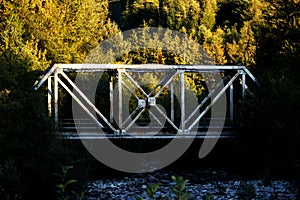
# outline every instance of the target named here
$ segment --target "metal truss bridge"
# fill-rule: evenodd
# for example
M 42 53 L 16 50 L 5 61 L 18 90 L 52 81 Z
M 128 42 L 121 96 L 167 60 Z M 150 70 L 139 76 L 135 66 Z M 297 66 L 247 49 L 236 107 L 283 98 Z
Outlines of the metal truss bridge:
M 35 90 L 39 89 L 47 81 L 48 99 L 48 108 L 49 116 L 53 117 L 58 132 L 70 139 L 86 138 L 84 139 L 103 138 L 181 138 L 231 137 L 237 127 L 235 122 L 234 109 L 238 103 L 242 107 L 246 94 L 254 95 L 249 89 L 246 83 L 246 77 L 250 77 L 251 82 L 258 84 L 252 73 L 244 66 L 191 65 L 163 65 L 155 64 L 133 65 L 105 64 L 54 64 L 51 68 L 47 69 L 35 84 Z M 60 102 L 62 94 L 69 95 L 73 100 L 67 105 L 72 107 L 72 115 L 68 118 L 61 114 Z

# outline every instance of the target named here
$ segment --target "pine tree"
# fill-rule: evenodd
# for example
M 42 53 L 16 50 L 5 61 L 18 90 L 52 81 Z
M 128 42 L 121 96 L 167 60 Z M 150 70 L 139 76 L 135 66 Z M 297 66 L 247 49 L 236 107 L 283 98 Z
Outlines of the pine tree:
M 264 22 L 262 15 L 266 5 L 264 2 L 257 0 L 252 0 L 241 3 L 247 8 L 240 12 L 240 17 L 243 21 L 242 25 L 235 24 L 234 26 L 230 27 L 225 26 L 226 32 L 226 55 L 229 63 L 234 64 L 239 64 L 251 67 L 255 66 L 256 62 L 257 40 L 256 38 L 260 36 L 260 28 Z
M 233 39 L 232 43 L 227 43 L 226 47 L 227 49 L 227 55 L 228 55 L 230 59 L 230 63 L 235 64 L 240 64 L 246 66 L 254 66 L 256 62 L 256 42 L 254 34 L 250 22 L 244 22 L 244 24 L 240 31 L 238 38 L 238 41 L 234 40 Z
M 204 0 L 203 3 L 203 10 L 201 20 L 201 25 L 204 25 L 207 29 L 212 30 L 213 30 L 214 27 L 216 22 L 216 15 L 218 10 L 217 1 L 218 0 Z
M 54 63 L 59 62 L 63 62 L 67 63 L 74 62 L 81 62 L 89 51 L 104 39 L 118 31 L 117 26 L 110 21 L 108 17 L 108 1 L 82 0 L 66 0 L 62 1 L 56 0 L 50 0 L 40 1 L 36 0 L 32 1 L 28 0 L 18 0 L 13 2 L 5 1 L 3 13 L 8 15 L 12 12 L 16 13 L 23 23 L 25 28 L 22 36 L 24 40 L 30 40 L 33 36 L 38 42 L 38 46 L 40 49 L 47 50 L 47 59 Z
M 165 0 L 162 4 L 162 25 L 169 28 L 173 30 L 181 31 L 181 32 L 189 34 L 193 34 L 193 36 L 197 36 L 196 34 L 199 29 L 200 19 L 201 10 L 199 2 L 195 0 L 188 1 L 172 0 Z
M 122 12 L 122 20 L 121 27 L 124 31 L 125 30 L 136 28 L 143 25 L 143 23 L 146 23 L 151 26 L 159 26 L 160 22 L 160 1 L 158 0 L 134 0 L 132 3 L 129 1 L 126 2 L 126 6 L 125 11 Z
M 216 64 L 226 64 L 227 61 L 225 57 L 224 46 L 224 40 L 225 34 L 223 30 L 219 27 L 215 29 L 216 21 L 216 16 L 218 9 L 216 0 L 205 0 L 202 5 L 203 9 L 201 19 L 200 32 L 199 41 L 203 42 L 203 46 L 214 62 Z
M 203 45 L 208 54 L 209 54 L 214 61 L 215 64 L 223 65 L 227 63 L 226 56 L 225 58 L 224 43 L 224 31 L 220 28 L 216 28 L 218 29 L 214 32 L 209 31 L 211 30 L 205 30 L 204 35 L 204 41 Z

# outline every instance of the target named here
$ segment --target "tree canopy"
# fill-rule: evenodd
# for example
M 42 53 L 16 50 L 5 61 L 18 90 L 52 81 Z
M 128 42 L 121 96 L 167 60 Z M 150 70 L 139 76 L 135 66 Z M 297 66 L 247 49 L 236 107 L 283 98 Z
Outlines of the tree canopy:
M 300 166 L 299 156 L 295 152 L 300 140 L 299 114 L 300 108 L 299 66 L 300 62 L 300 0 L 192 0 L 188 1 L 174 0 L 131 0 L 123 1 L 89 0 L 0 0 L 0 173 L 0 199 L 9 198 L 11 194 L 21 193 L 31 199 L 36 199 L 32 191 L 43 190 L 43 181 L 50 181 L 51 163 L 56 162 L 59 156 L 56 140 L 52 131 L 52 120 L 47 116 L 45 92 L 33 92 L 33 83 L 41 73 L 55 63 L 83 63 L 91 51 L 105 40 L 123 31 L 140 27 L 162 27 L 177 31 L 204 47 L 216 65 L 244 65 L 252 70 L 262 85 L 256 99 L 247 101 L 247 112 L 239 114 L 249 130 L 264 130 L 274 143 L 268 143 L 272 155 L 281 154 L 275 150 L 278 145 L 290 144 L 285 150 L 293 159 L 285 165 Z M 164 64 L 197 64 L 187 57 L 160 49 L 138 48 L 119 57 L 111 62 L 127 64 L 159 63 Z M 202 76 L 186 75 L 189 85 L 199 96 L 203 91 Z M 151 43 L 165 42 L 177 49 L 178 38 L 173 38 L 166 33 L 160 40 L 152 39 L 147 41 Z M 197 57 L 195 45 L 187 44 L 189 54 Z M 101 56 L 108 61 L 112 53 L 107 52 Z M 299 168 L 295 173 L 299 176 Z M 280 159 L 275 164 L 282 163 Z M 152 81 L 157 81 L 155 76 Z M 143 36 L 147 37 L 146 31 Z

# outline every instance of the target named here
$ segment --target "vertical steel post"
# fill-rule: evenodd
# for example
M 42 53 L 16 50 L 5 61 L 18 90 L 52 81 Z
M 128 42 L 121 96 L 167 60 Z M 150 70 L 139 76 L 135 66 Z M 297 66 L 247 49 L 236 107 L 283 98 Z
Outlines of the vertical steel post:
M 182 133 L 184 133 L 185 125 L 185 86 L 184 71 L 181 71 L 180 74 L 180 87 L 181 103 L 181 127 Z
M 51 78 L 52 79 L 50 75 L 48 78 L 48 116 L 51 117 L 52 115 L 52 85 L 51 80 L 52 82 Z
M 113 111 L 113 102 L 114 104 L 113 99 L 114 99 L 113 94 L 113 75 L 110 74 L 109 77 L 109 90 L 110 106 L 110 122 L 113 123 L 114 114 Z
M 246 74 L 244 73 L 242 73 L 242 98 L 244 102 L 245 94 L 246 80 Z
M 174 85 L 173 80 L 170 85 L 170 102 L 171 106 L 170 104 L 171 108 L 171 115 L 170 117 L 172 122 L 174 122 L 174 117 L 175 119 L 174 115 L 175 117 L 174 110 Z
M 241 109 L 243 113 L 245 110 L 245 97 L 246 81 L 246 72 L 242 70 L 240 70 L 240 74 L 242 75 L 242 84 L 241 82 L 242 86 L 242 96 Z
M 123 125 L 122 114 L 122 71 L 120 70 L 118 70 L 118 118 L 119 132 L 120 130 L 119 134 L 122 134 L 122 128 L 123 130 L 122 123 Z
M 57 128 L 58 122 L 58 75 L 57 71 L 55 71 L 54 76 L 54 120 Z
M 233 89 L 233 83 L 231 83 L 230 88 L 230 95 L 229 99 L 230 98 L 229 102 L 229 106 L 230 118 L 231 123 L 233 120 L 233 91 L 234 87 Z

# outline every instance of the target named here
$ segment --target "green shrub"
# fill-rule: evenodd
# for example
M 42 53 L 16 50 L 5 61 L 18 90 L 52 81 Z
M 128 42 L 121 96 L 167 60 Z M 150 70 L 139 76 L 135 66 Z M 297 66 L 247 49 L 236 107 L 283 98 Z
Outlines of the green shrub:
M 188 179 L 186 180 L 181 176 L 175 177 L 177 176 L 171 176 L 172 181 L 174 181 L 176 185 L 171 188 L 175 196 L 175 200 L 186 200 L 188 199 L 190 194 L 189 192 L 185 192 L 187 182 L 189 181 Z M 154 200 L 155 199 L 155 195 L 158 190 L 159 186 L 159 184 L 153 184 L 147 186 L 146 191 L 147 196 L 150 200 Z M 164 199 L 171 199 L 171 197 L 164 195 L 160 195 L 156 198 L 157 200 Z M 143 198 L 141 197 L 136 197 L 137 200 L 143 200 Z
M 77 180 L 73 179 L 69 179 L 68 176 L 69 170 L 74 168 L 74 166 L 65 166 L 60 164 L 61 170 L 61 172 L 59 173 L 54 173 L 55 176 L 59 178 L 60 182 L 61 183 L 56 184 L 58 197 L 58 200 L 66 200 L 75 199 L 82 200 L 84 197 L 84 192 L 83 192 L 79 194 L 74 191 L 70 191 L 68 190 L 70 186 L 71 185 L 78 182 Z

